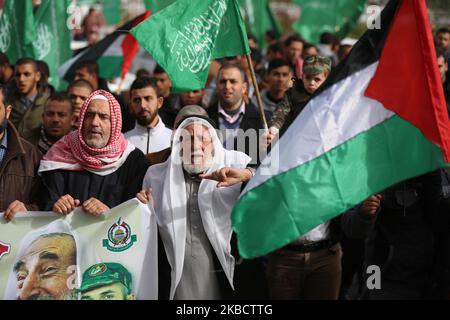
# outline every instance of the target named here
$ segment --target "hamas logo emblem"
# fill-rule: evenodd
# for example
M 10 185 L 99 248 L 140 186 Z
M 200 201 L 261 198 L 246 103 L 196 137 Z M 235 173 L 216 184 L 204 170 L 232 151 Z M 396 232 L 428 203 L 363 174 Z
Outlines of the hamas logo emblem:
M 7 254 L 10 253 L 10 245 L 5 243 L 1 241 L 0 242 L 0 261 L 2 257 Z
M 32 43 L 35 51 L 36 56 L 37 54 L 36 60 L 41 60 L 45 58 L 50 52 L 53 39 L 53 36 L 48 26 L 44 24 L 40 23 L 37 27 L 37 28 L 36 32 L 37 36 L 36 40 Z
M 108 239 L 103 239 L 103 247 L 106 247 L 107 250 L 114 252 L 121 252 L 126 250 L 130 248 L 137 240 L 137 236 L 131 234 L 131 229 L 129 225 L 122 220 L 120 217 L 117 222 L 112 225 L 108 231 Z

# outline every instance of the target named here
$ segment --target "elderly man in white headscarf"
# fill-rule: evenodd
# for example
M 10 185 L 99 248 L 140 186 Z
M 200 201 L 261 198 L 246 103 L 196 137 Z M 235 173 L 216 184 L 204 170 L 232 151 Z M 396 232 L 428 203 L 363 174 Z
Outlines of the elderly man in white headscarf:
M 243 153 L 224 149 L 217 135 L 216 131 L 207 119 L 197 116 L 185 118 L 174 133 L 171 155 L 166 162 L 150 167 L 144 179 L 143 190 L 137 196 L 143 203 L 152 202 L 156 213 L 160 233 L 172 271 L 171 274 L 170 299 L 220 299 L 222 288 L 219 284 L 219 273 L 225 274 L 229 287 L 233 288 L 233 280 L 235 260 L 231 252 L 230 242 L 232 234 L 231 218 L 230 216 L 232 208 L 239 195 L 241 187 L 239 183 L 229 187 L 218 188 L 216 181 L 201 179 L 203 174 L 217 173 L 222 167 L 228 167 L 244 169 L 251 159 Z

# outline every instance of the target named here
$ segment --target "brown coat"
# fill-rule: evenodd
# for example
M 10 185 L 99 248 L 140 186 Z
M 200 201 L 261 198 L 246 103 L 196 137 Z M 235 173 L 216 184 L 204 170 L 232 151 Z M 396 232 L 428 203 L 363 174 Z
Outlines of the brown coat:
M 40 183 L 37 174 L 37 170 L 39 166 L 42 155 L 37 148 L 19 136 L 18 132 L 12 123 L 8 122 L 8 148 L 5 156 L 0 166 L 0 212 L 5 211 L 9 204 L 15 200 L 19 200 L 25 204 L 28 210 L 38 210 L 37 199 Z

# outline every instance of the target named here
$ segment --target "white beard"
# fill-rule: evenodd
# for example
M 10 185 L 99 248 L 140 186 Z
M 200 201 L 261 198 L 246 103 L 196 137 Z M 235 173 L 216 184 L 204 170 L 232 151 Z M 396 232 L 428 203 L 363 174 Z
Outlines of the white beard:
M 207 157 L 209 158 L 204 161 L 203 160 L 203 155 L 205 155 L 201 152 L 194 152 L 193 155 L 196 159 L 192 160 L 192 164 L 191 161 L 183 159 L 183 167 L 186 172 L 192 175 L 195 175 L 206 172 L 211 166 L 212 164 L 212 157 Z
M 206 165 L 200 164 L 189 164 L 183 163 L 183 167 L 185 171 L 191 175 L 195 175 L 206 172 L 206 171 L 211 167 Z

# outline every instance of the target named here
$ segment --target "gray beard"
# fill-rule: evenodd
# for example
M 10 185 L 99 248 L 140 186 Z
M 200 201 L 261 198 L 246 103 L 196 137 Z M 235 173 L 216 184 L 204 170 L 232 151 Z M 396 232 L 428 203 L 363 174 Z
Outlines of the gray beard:
M 58 300 L 78 300 L 78 294 L 76 290 L 70 290 L 63 294 Z M 40 295 L 32 298 L 31 300 L 57 300 L 54 296 L 48 295 Z

